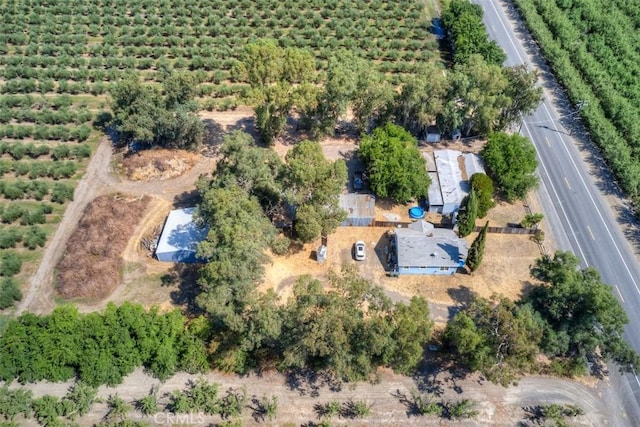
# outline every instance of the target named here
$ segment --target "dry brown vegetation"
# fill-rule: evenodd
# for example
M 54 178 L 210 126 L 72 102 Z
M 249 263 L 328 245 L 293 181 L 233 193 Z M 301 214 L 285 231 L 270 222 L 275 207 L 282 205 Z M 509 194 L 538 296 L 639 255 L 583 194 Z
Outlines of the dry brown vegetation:
M 150 150 L 144 150 L 121 157 L 117 165 L 124 175 L 128 180 L 137 181 L 164 180 L 180 176 L 192 168 L 199 161 L 199 156 L 195 153 L 183 150 L 152 149 Z
M 142 197 L 128 198 L 120 194 L 115 194 L 98 197 L 87 207 L 80 222 L 68 241 L 66 253 L 56 268 L 56 285 L 57 293 L 66 299 L 83 297 L 87 298 L 105 298 L 119 285 L 123 264 L 122 254 L 139 220 L 144 214 L 150 198 L 146 196 Z

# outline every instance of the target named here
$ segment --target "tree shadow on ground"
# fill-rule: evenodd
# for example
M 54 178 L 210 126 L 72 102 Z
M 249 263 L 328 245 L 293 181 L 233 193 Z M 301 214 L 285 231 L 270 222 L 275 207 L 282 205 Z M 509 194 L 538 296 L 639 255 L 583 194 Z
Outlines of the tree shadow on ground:
M 176 209 L 184 208 L 188 207 L 192 207 L 196 205 L 201 202 L 201 198 L 200 194 L 197 189 L 194 189 L 189 191 L 185 191 L 174 196 L 173 204 Z
M 451 288 L 447 289 L 447 294 L 459 305 L 464 308 L 473 300 L 475 294 L 471 289 L 465 286 L 461 285 L 456 288 Z
M 174 305 L 183 307 L 183 310 L 194 316 L 204 313 L 197 305 L 195 301 L 196 297 L 200 292 L 200 288 L 197 281 L 200 264 L 176 263 L 169 271 L 160 278 L 162 286 L 176 287 L 170 292 L 170 296 Z
M 256 120 L 254 116 L 246 117 L 239 120 L 234 124 L 226 127 L 226 133 L 234 131 L 241 131 L 246 133 L 252 136 L 257 143 L 263 143 L 261 135 L 258 129 L 256 124 Z
M 203 140 L 203 155 L 207 157 L 215 157 L 219 152 L 220 147 L 223 141 L 224 131 L 221 125 L 210 119 L 206 119 L 202 121 L 204 125 L 205 129 Z
M 295 390 L 302 396 L 318 397 L 320 389 L 326 387 L 333 392 L 338 392 L 342 390 L 342 382 L 336 379 L 331 373 L 324 371 L 315 371 L 311 369 L 302 368 L 290 370 L 285 373 L 285 383 L 290 390 Z
M 537 284 L 527 280 L 522 282 L 523 284 L 521 293 L 522 297 L 521 296 L 521 301 L 525 299 L 530 295 L 533 290 L 540 287 L 540 284 Z

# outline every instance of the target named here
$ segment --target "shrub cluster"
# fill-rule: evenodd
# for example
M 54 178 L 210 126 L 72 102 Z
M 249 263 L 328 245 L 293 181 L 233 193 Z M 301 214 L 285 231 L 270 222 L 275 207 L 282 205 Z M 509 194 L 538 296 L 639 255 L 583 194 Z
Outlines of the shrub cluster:
M 119 384 L 125 376 L 142 364 L 154 377 L 164 380 L 179 370 L 195 373 L 203 371 L 207 366 L 204 346 L 186 327 L 186 320 L 177 310 L 167 313 L 160 313 L 156 308 L 146 312 L 142 306 L 126 303 L 118 307 L 110 303 L 102 313 L 80 314 L 76 308 L 71 306 L 57 307 L 51 315 L 39 316 L 27 313 L 10 322 L 0 338 L 0 378 L 9 382 L 17 378 L 20 382 L 51 381 L 65 381 L 75 377 L 93 386 L 104 384 L 113 385 Z
M 51 213 L 54 209 L 49 203 L 42 202 L 31 209 L 16 203 L 12 203 L 5 206 L 0 206 L 0 218 L 3 224 L 10 224 L 20 219 L 20 225 L 27 225 L 44 224 L 46 221 L 46 215 Z
M 73 127 L 58 125 L 53 126 L 47 125 L 38 125 L 34 126 L 28 125 L 8 125 L 0 126 L 0 138 L 22 139 L 27 138 L 32 138 L 36 140 L 57 140 L 66 141 L 73 140 L 82 142 L 88 138 L 91 132 L 91 126 L 84 124 L 82 125 Z
M 77 163 L 73 161 L 37 161 L 21 162 L 0 160 L 0 176 L 12 171 L 17 176 L 27 175 L 31 179 L 47 177 L 57 180 L 64 178 L 71 178 L 77 171 Z
M 6 198 L 10 200 L 29 199 L 34 199 L 40 201 L 50 194 L 52 202 L 63 204 L 68 200 L 73 200 L 74 187 L 72 183 L 58 182 L 51 184 L 50 182 L 36 179 L 30 180 L 17 180 L 8 181 L 0 181 L 0 193 Z

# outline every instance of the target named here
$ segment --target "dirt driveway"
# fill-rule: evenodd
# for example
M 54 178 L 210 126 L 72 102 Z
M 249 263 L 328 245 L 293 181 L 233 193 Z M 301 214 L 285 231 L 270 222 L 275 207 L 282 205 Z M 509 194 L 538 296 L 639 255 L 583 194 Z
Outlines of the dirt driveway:
M 331 421 L 343 425 L 447 425 L 452 424 L 438 419 L 407 416 L 407 406 L 402 403 L 402 396 L 409 395 L 412 389 L 430 384 L 441 391 L 445 400 L 469 398 L 477 401 L 479 414 L 473 421 L 458 422 L 454 425 L 518 425 L 525 417 L 522 406 L 554 402 L 575 403 L 586 411 L 586 415 L 572 421 L 572 425 L 596 426 L 607 425 L 627 425 L 621 413 L 607 407 L 614 395 L 607 381 L 590 386 L 560 379 L 535 377 L 523 379 L 518 386 L 507 389 L 487 383 L 477 376 L 466 379 L 454 378 L 444 372 L 433 378 L 408 378 L 384 372 L 378 384 L 363 383 L 345 386 L 339 393 L 304 383 L 292 388 L 283 375 L 271 373 L 241 377 L 212 372 L 207 375 L 210 381 L 219 382 L 221 391 L 231 387 L 245 387 L 249 396 L 278 395 L 280 411 L 274 425 L 309 425 L 319 422 L 313 405 L 330 401 L 366 400 L 371 406 L 372 415 L 362 421 L 335 419 Z M 47 247 L 41 264 L 31 281 L 31 285 L 17 312 L 28 310 L 38 313 L 49 313 L 55 305 L 52 277 L 53 268 L 63 253 L 67 240 L 89 202 L 99 195 L 114 192 L 124 192 L 136 195 L 153 195 L 163 209 L 180 195 L 192 189 L 200 174 L 210 172 L 215 166 L 215 158 L 204 156 L 186 175 L 160 182 L 123 182 L 113 175 L 110 143 L 105 140 L 99 146 L 89 164 L 84 177 L 77 187 L 74 200 L 69 206 L 56 232 Z M 116 388 L 101 387 L 100 394 L 104 397 L 117 392 L 129 402 L 146 395 L 151 387 L 158 382 L 139 370 L 126 378 L 124 383 Z M 27 385 L 37 396 L 45 394 L 64 395 L 69 385 L 64 383 L 40 383 Z M 292 278 L 284 266 L 281 270 L 268 272 L 265 285 L 285 287 L 292 283 Z M 223 129 L 237 128 L 252 121 L 242 111 L 226 115 L 219 126 Z M 192 376 L 180 374 L 159 385 L 161 392 L 182 388 Z M 352 141 L 335 141 L 326 145 L 325 152 L 342 156 L 345 151 L 356 147 Z M 80 420 L 82 425 L 91 425 L 100 422 L 106 411 L 105 404 L 97 404 L 89 415 Z M 360 265 L 363 275 L 372 275 L 379 267 L 371 251 L 369 261 Z M 351 261 L 349 250 L 339 249 L 334 259 Z M 292 262 L 304 262 L 316 268 L 316 264 L 307 253 Z M 244 425 L 252 425 L 256 423 L 245 410 Z M 365 237 L 366 242 L 376 244 L 376 237 Z M 352 239 L 357 236 L 344 235 L 345 239 Z M 132 413 L 132 418 L 140 418 L 140 414 Z M 423 284 L 420 289 L 431 289 Z M 281 150 L 286 151 L 286 143 Z
M 336 391 L 322 385 L 269 372 L 257 376 L 253 374 L 242 377 L 214 372 L 206 375 L 207 380 L 219 384 L 219 394 L 224 394 L 229 388 L 246 390 L 248 397 L 277 396 L 279 409 L 276 419 L 266 425 L 281 426 L 313 425 L 321 421 L 315 407 L 332 401 L 343 403 L 350 401 L 365 401 L 371 408 L 371 414 L 363 419 L 346 419 L 335 417 L 331 419 L 332 425 L 367 426 L 436 425 L 478 426 L 493 426 L 536 425 L 525 421 L 527 415 L 523 407 L 552 403 L 570 403 L 578 405 L 585 411 L 585 415 L 570 420 L 570 425 L 599 427 L 606 425 L 621 426 L 626 425 L 620 415 L 608 413 L 607 402 L 601 398 L 602 386 L 593 387 L 562 379 L 543 377 L 530 377 L 522 379 L 517 386 L 506 388 L 489 383 L 476 375 L 465 378 L 455 377 L 447 372 L 413 378 L 396 375 L 388 371 L 382 371 L 379 383 L 348 384 Z M 413 390 L 430 390 L 435 400 L 453 402 L 466 398 L 476 402 L 477 415 L 473 420 L 447 421 L 433 417 L 412 415 L 406 398 L 410 399 Z M 178 389 L 184 389 L 187 382 L 197 377 L 185 374 L 179 374 L 161 383 L 138 370 L 126 378 L 123 384 L 115 388 L 101 387 L 99 395 L 105 399 L 114 392 L 131 404 L 148 394 L 152 386 L 159 386 L 160 410 L 168 401 L 166 394 Z M 46 394 L 64 396 L 70 383 L 42 383 L 26 385 L 36 397 Z M 95 404 L 89 414 L 79 420 L 81 426 L 98 424 L 107 412 L 106 403 Z M 243 425 L 264 425 L 253 418 L 251 409 L 245 409 L 242 417 Z M 153 417 L 143 418 L 139 412 L 131 410 L 128 417 L 155 425 Z M 220 417 L 206 417 L 204 422 L 221 423 Z

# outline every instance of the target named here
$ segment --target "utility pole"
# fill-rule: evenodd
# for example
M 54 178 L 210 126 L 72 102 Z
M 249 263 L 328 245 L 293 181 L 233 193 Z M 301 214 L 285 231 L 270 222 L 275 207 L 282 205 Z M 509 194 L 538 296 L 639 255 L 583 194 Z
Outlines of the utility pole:
M 524 118 L 522 112 L 520 112 L 520 125 L 518 129 L 518 134 L 522 133 L 521 132 L 522 127 L 524 122 Z
M 579 115 L 584 108 L 584 107 L 588 105 L 588 101 L 584 100 L 580 100 L 577 104 L 577 109 L 575 113 L 577 115 Z M 572 136 L 572 128 L 570 128 L 569 131 L 569 136 Z

